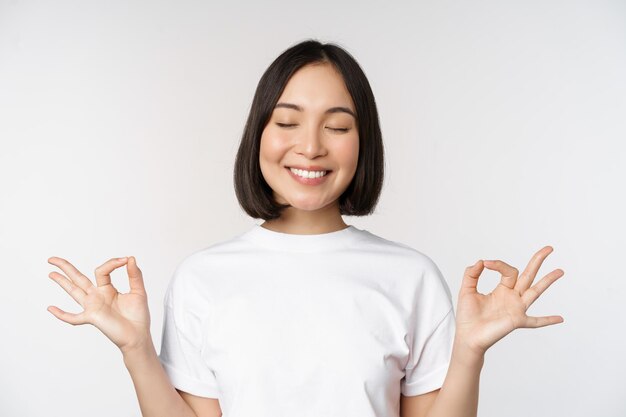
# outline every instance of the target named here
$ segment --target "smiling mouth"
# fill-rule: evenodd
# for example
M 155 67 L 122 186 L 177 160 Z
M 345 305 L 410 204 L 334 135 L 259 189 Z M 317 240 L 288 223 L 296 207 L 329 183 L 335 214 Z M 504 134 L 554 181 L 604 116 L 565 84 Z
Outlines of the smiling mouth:
M 321 170 L 311 171 L 303 170 L 286 166 L 285 168 L 292 173 L 297 176 L 304 179 L 312 179 L 324 177 L 331 173 L 333 171 L 331 170 Z M 316 173 L 315 175 L 312 176 L 308 175 L 301 175 L 299 174 L 304 172 L 307 173 L 313 172 Z M 318 175 L 316 174 L 322 172 L 324 174 L 322 175 Z

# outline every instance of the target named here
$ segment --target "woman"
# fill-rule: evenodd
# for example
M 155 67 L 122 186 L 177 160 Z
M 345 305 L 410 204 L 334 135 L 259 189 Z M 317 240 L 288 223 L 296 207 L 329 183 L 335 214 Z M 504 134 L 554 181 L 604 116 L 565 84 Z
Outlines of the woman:
M 120 348 L 136 389 L 143 416 L 271 416 L 338 416 L 469 417 L 477 414 L 479 378 L 487 348 L 518 327 L 536 328 L 563 322 L 560 316 L 528 317 L 525 310 L 564 272 L 557 268 L 531 287 L 540 266 L 553 249 L 548 245 L 536 253 L 520 276 L 517 269 L 499 260 L 479 260 L 465 270 L 455 316 L 449 289 L 437 266 L 428 256 L 410 247 L 344 223 L 342 215 L 368 215 L 374 210 L 383 184 L 383 146 L 374 97 L 365 75 L 354 58 L 337 45 L 308 40 L 288 48 L 271 64 L 259 82 L 236 159 L 234 181 L 239 204 L 251 216 L 265 221 L 234 238 L 194 252 L 178 266 L 167 290 L 161 352 L 158 356 L 149 331 L 150 320 L 142 274 L 134 257 L 108 260 L 95 271 L 97 287 L 67 261 L 53 256 L 48 262 L 61 268 L 67 277 L 55 272 L 50 274 L 86 311 L 73 315 L 51 306 L 48 311 L 69 324 L 93 324 Z M 484 267 L 502 273 L 501 283 L 488 295 L 477 293 L 476 284 Z M 131 291 L 120 295 L 111 284 L 110 273 L 126 264 Z

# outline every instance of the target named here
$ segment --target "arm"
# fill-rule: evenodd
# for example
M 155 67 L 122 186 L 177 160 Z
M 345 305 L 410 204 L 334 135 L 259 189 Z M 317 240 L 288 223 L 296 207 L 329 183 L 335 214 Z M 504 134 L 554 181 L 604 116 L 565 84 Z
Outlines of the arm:
M 134 257 L 113 258 L 103 264 L 95 270 L 97 286 L 94 286 L 91 280 L 65 259 L 51 256 L 47 261 L 60 268 L 67 276 L 54 271 L 48 276 L 56 282 L 84 308 L 83 312 L 76 314 L 66 312 L 54 306 L 48 307 L 48 311 L 60 320 L 74 325 L 91 324 L 104 333 L 122 352 L 125 364 L 131 375 L 136 391 L 143 417 L 220 417 L 221 413 L 217 399 L 199 397 L 177 391 L 171 383 L 156 353 L 150 334 L 150 319 L 142 272 L 138 267 Z M 111 283 L 111 272 L 126 264 L 130 286 L 130 293 L 120 294 Z
M 427 413 L 418 415 L 420 416 L 434 417 L 446 417 L 450 416 L 463 417 L 476 417 L 477 413 L 479 392 L 479 382 L 480 374 L 484 361 L 484 356 L 475 356 L 463 351 L 455 344 L 449 369 L 443 384 Z
M 400 417 L 418 417 L 425 416 L 440 392 L 440 389 L 438 389 L 427 393 L 411 396 L 406 396 L 401 393 L 400 406 Z
M 153 344 L 151 342 L 148 347 L 137 348 L 131 351 L 123 352 L 124 362 L 132 378 L 143 417 L 221 417 L 222 413 L 218 399 L 200 397 L 175 389 L 172 385 L 159 360 Z
M 440 390 L 401 400 L 412 410 L 401 414 L 402 417 L 476 417 L 478 405 L 479 381 L 486 350 L 498 341 L 517 328 L 538 328 L 563 322 L 563 318 L 559 316 L 531 317 L 526 315 L 527 309 L 548 287 L 565 273 L 559 269 L 552 271 L 531 287 L 539 268 L 544 260 L 553 250 L 548 245 L 535 254 L 519 278 L 517 269 L 499 260 L 491 261 L 479 261 L 472 266 L 466 268 L 458 298 L 456 331 L 450 363 L 446 377 Z M 477 292 L 477 283 L 481 273 L 485 267 L 502 273 L 500 284 L 489 294 L 484 295 Z
M 198 417 L 190 405 L 186 402 L 172 385 L 159 360 L 153 344 L 151 342 L 148 347 L 142 347 L 123 353 L 124 362 L 130 374 L 135 388 L 141 411 L 143 417 Z
M 479 379 L 482 368 L 484 356 L 480 357 L 465 353 L 455 342 L 451 360 L 443 386 L 439 389 L 425 394 L 413 396 L 401 396 L 400 417 L 445 417 L 449 416 L 470 417 L 476 417 L 477 413 L 479 386 Z
M 191 407 L 195 412 L 198 417 L 222 417 L 222 411 L 218 399 L 214 398 L 199 397 L 177 389 L 177 391 L 182 397 Z

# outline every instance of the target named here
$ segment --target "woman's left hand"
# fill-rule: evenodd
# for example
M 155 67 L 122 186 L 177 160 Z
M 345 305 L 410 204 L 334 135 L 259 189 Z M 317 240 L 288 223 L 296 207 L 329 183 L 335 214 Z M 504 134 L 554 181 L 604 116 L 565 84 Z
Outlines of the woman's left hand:
M 563 318 L 559 315 L 536 317 L 526 315 L 526 311 L 530 306 L 551 284 L 564 275 L 564 271 L 560 269 L 552 271 L 531 287 L 537 273 L 544 260 L 554 249 L 550 246 L 546 246 L 540 250 L 532 257 L 525 270 L 518 276 L 518 269 L 500 260 L 488 261 L 479 260 L 475 265 L 466 268 L 457 303 L 455 343 L 463 348 L 468 348 L 470 353 L 482 356 L 489 347 L 517 328 L 538 328 L 563 322 Z M 495 270 L 502 274 L 500 284 L 489 294 L 482 294 L 477 291 L 478 280 L 484 268 Z

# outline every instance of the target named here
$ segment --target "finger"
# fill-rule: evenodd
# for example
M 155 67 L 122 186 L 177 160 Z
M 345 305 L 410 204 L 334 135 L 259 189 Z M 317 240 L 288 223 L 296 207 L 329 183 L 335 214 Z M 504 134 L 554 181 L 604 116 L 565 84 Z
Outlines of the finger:
M 137 265 L 135 256 L 128 257 L 127 270 L 129 278 L 129 285 L 131 293 L 145 294 L 145 289 L 143 279 L 142 272 Z
M 70 324 L 75 325 L 87 324 L 85 317 L 82 313 L 77 314 L 65 312 L 57 307 L 53 306 L 48 306 L 47 310 L 59 319 L 65 322 Z
M 477 292 L 477 285 L 480 275 L 484 269 L 483 260 L 479 260 L 473 265 L 469 266 L 465 269 L 463 279 L 461 285 L 461 291 L 472 292 Z
M 515 288 L 521 294 L 528 289 L 534 280 L 538 271 L 540 268 L 543 262 L 549 254 L 553 252 L 553 248 L 550 246 L 545 246 L 534 254 L 527 266 L 519 277 L 517 282 Z
M 526 328 L 536 328 L 543 327 L 564 322 L 563 316 L 554 315 L 556 316 L 550 316 L 536 317 L 528 316 L 525 321 L 523 325 L 519 327 Z
M 92 282 L 76 268 L 70 263 L 66 260 L 62 258 L 56 257 L 52 257 L 48 259 L 49 263 L 59 267 L 72 282 L 83 290 L 83 291 L 87 292 L 89 288 L 93 286 Z
M 485 260 L 484 263 L 486 268 L 500 272 L 502 275 L 501 280 L 501 284 L 513 290 L 518 276 L 518 270 L 514 267 L 500 260 Z
M 127 261 L 127 257 L 120 258 L 112 258 L 107 261 L 95 269 L 95 274 L 97 285 L 99 287 L 111 284 L 111 277 L 110 275 L 112 271 L 124 265 Z
M 68 278 L 57 272 L 53 271 L 48 276 L 58 284 L 78 303 L 83 307 L 83 301 L 86 294 L 84 290 L 77 286 L 72 283 Z
M 558 279 L 564 275 L 564 271 L 560 269 L 556 269 L 550 273 L 545 276 L 539 281 L 529 289 L 525 290 L 521 297 L 526 306 L 526 309 L 551 285 Z

